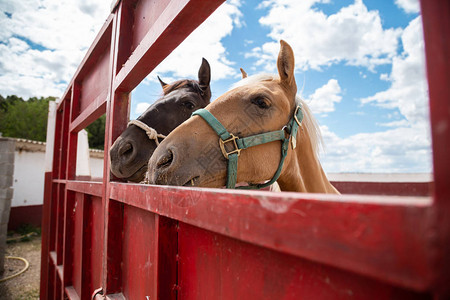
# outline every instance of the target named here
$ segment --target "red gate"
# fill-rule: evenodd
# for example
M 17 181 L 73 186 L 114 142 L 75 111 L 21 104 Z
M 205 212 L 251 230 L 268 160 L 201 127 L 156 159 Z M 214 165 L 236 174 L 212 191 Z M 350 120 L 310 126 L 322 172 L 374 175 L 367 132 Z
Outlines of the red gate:
M 252 192 L 191 188 L 148 186 L 110 181 L 108 152 L 111 144 L 126 127 L 129 111 L 130 91 L 221 4 L 223 0 L 122 0 L 116 5 L 71 81 L 58 106 L 52 172 L 46 173 L 42 235 L 41 299 L 90 299 L 95 292 L 97 298 L 122 299 L 353 299 L 383 298 L 402 299 L 450 297 L 450 113 L 449 20 L 450 2 L 446 0 L 430 0 L 421 2 L 426 47 L 433 146 L 434 178 L 431 196 L 329 196 L 316 194 Z M 106 112 L 105 157 L 103 182 L 81 181 L 75 178 L 77 133 Z

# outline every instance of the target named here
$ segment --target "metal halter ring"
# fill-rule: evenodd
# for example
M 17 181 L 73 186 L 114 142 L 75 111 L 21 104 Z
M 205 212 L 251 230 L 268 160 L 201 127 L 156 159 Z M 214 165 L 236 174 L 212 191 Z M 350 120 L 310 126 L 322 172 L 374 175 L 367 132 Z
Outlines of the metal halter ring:
M 229 139 L 223 140 L 219 138 L 219 145 L 222 152 L 222 153 L 226 159 L 229 159 L 229 155 L 235 153 L 237 153 L 239 157 L 241 149 L 239 149 L 236 140 L 238 140 L 240 138 L 230 133 L 231 137 Z M 227 152 L 225 148 L 225 143 L 229 143 L 227 142 L 233 142 L 234 150 L 230 151 L 232 152 Z

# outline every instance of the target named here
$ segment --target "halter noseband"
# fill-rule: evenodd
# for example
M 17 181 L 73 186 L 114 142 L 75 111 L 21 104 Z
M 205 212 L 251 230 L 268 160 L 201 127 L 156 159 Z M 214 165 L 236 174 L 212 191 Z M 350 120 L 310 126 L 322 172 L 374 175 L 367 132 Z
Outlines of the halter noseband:
M 163 139 L 167 136 L 158 133 L 155 129 L 151 127 L 139 120 L 131 120 L 127 125 L 128 128 L 130 125 L 134 125 L 140 128 L 145 131 L 150 140 L 155 140 L 156 145 L 158 146 L 159 144 L 158 138 L 162 138 Z
M 224 156 L 228 161 L 227 170 L 227 181 L 226 188 L 249 189 L 260 189 L 268 186 L 274 183 L 279 177 L 286 157 L 288 152 L 289 142 L 292 138 L 292 148 L 295 149 L 297 131 L 303 119 L 303 113 L 300 106 L 298 105 L 295 110 L 293 116 L 289 121 L 287 125 L 280 130 L 263 133 L 247 137 L 240 138 L 228 132 L 222 124 L 206 109 L 200 109 L 194 112 L 192 115 L 197 115 L 203 118 L 206 122 L 216 133 L 219 137 L 219 146 Z M 237 173 L 238 159 L 241 150 L 251 147 L 275 141 L 280 140 L 282 141 L 281 150 L 281 159 L 277 171 L 271 180 L 265 183 L 246 186 L 235 187 L 237 179 Z M 233 150 L 229 152 L 225 149 L 225 144 L 230 144 L 233 146 Z

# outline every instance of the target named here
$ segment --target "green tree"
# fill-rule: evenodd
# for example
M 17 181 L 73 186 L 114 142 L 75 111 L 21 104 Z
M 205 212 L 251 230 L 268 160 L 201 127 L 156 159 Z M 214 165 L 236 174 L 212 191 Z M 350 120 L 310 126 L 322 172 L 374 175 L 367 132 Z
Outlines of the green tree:
M 16 95 L 7 96 L 6 98 L 2 98 L 4 97 L 0 95 L 0 112 L 5 112 L 9 109 L 7 108 L 14 105 L 18 102 L 20 102 L 24 101 L 21 97 L 17 97 Z
M 48 113 L 48 102 L 55 99 L 54 97 L 40 98 L 33 97 L 25 101 L 21 98 L 13 95 L 5 98 L 1 97 L 0 100 L 0 132 L 6 137 L 14 137 L 42 141 L 46 141 L 46 133 Z
M 48 105 L 49 101 L 53 101 L 57 98 L 51 97 L 43 98 L 31 97 L 26 101 L 20 97 L 12 95 L 5 98 L 0 95 L 0 131 L 4 137 L 10 137 L 21 138 L 40 141 L 46 141 L 46 137 L 48 113 Z M 106 116 L 103 115 L 86 128 L 88 135 L 89 144 L 91 148 L 100 149 L 104 149 L 104 144 L 105 124 Z
M 88 133 L 89 148 L 99 149 L 103 150 L 104 148 L 105 122 L 106 124 L 106 115 L 102 115 L 101 117 L 92 123 L 87 127 L 85 128 Z

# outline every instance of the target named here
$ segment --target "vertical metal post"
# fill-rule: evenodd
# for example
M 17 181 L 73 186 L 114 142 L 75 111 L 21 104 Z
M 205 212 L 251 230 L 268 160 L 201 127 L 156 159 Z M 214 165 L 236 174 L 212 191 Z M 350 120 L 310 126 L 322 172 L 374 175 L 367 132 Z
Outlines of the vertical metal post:
M 436 298 L 450 298 L 450 287 L 448 283 L 450 276 L 450 228 L 450 141 L 450 38 L 450 2 L 446 0 L 422 0 L 421 4 L 428 80 L 430 104 L 430 113 L 433 159 L 434 182 L 433 191 L 434 202 L 433 207 L 436 220 L 433 237 L 435 241 L 436 251 L 432 254 L 436 270 L 435 279 Z

